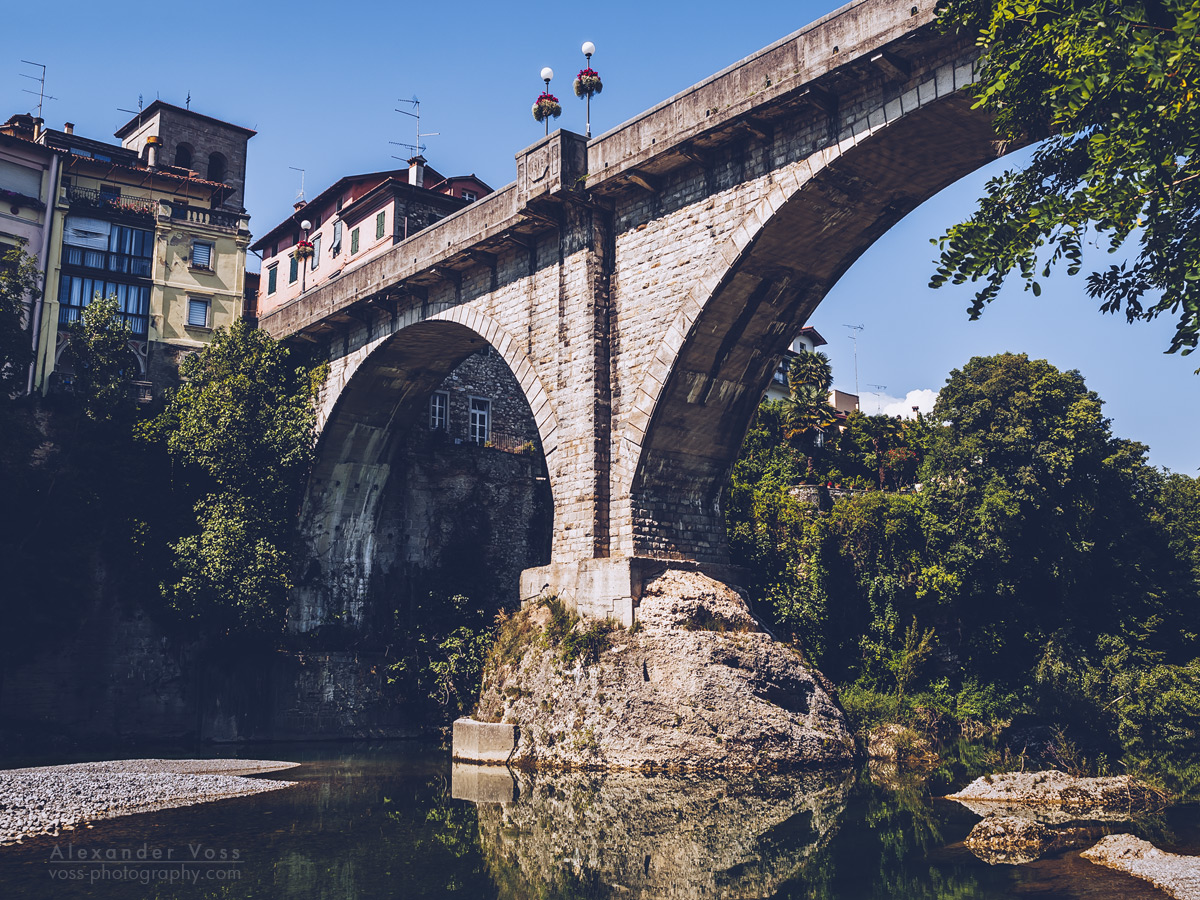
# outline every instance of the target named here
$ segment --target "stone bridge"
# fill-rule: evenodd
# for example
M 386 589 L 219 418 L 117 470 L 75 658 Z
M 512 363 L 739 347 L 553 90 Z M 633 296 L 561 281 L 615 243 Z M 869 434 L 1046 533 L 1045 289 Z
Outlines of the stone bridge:
M 939 32 L 931 0 L 863 0 L 852 3 L 592 140 L 559 130 L 516 155 L 516 181 L 398 244 L 391 252 L 263 317 L 260 326 L 277 338 L 316 342 L 328 351 L 331 373 L 320 413 L 322 436 L 303 515 L 329 603 L 354 613 L 370 581 L 381 498 L 397 436 L 424 418 L 429 393 L 461 360 L 490 343 L 518 379 L 537 424 L 555 505 L 551 563 L 522 577 L 523 596 L 550 585 L 582 610 L 632 621 L 643 577 L 664 564 L 709 568 L 718 578 L 727 559 L 721 495 L 732 462 L 782 352 L 840 276 L 875 240 L 922 202 L 998 153 L 990 122 L 959 89 L 972 82 L 976 52 L 971 36 Z

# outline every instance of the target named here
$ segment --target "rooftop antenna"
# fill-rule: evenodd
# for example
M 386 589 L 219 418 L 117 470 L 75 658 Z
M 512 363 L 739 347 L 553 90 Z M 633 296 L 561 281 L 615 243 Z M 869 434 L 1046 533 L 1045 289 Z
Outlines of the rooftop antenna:
M 868 386 L 874 388 L 876 393 L 881 393 L 887 389 L 887 384 L 873 384 L 869 383 Z M 876 413 L 882 412 L 882 404 L 878 397 L 876 399 Z
M 144 104 L 143 95 L 139 92 L 138 104 L 138 108 L 136 111 L 123 108 L 118 108 L 118 111 L 129 113 L 129 114 L 138 116 L 138 126 L 140 129 L 141 123 L 141 115 Z
M 863 331 L 865 326 L 861 324 L 857 325 L 843 324 L 843 326 L 851 330 L 850 337 L 854 344 L 855 388 L 856 386 L 855 394 L 859 395 L 858 369 L 857 362 L 857 346 L 858 332 Z
M 408 103 L 413 107 L 413 111 L 396 108 L 396 112 L 415 118 L 415 142 L 411 144 L 404 142 L 390 141 L 391 144 L 411 149 L 414 157 L 422 154 L 427 147 L 421 143 L 421 138 L 428 136 L 437 136 L 441 133 L 421 133 L 420 128 L 420 101 L 414 94 L 411 100 L 400 99 L 396 102 Z M 392 156 L 396 159 L 401 160 L 404 158 Z
M 20 60 L 24 64 L 41 68 L 41 75 L 34 75 L 27 73 L 19 73 L 24 77 L 38 81 L 39 87 L 37 91 L 30 89 L 21 89 L 25 92 L 38 95 L 37 118 L 43 118 L 43 104 L 45 100 L 55 100 L 59 98 L 53 96 L 45 95 L 44 90 L 45 85 L 46 65 L 26 60 Z
M 301 180 L 300 189 L 294 202 L 300 202 L 305 200 L 305 176 L 306 170 L 302 168 L 292 166 L 288 166 L 291 170 L 298 171 L 301 175 Z
M 189 88 L 185 102 L 185 108 L 190 111 L 190 105 L 191 99 L 190 88 Z

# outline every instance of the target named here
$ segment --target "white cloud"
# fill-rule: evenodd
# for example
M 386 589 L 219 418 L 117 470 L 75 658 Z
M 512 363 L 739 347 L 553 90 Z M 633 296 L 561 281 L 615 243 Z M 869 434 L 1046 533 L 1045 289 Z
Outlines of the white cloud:
M 914 405 L 923 414 L 931 413 L 938 392 L 930 389 L 911 390 L 902 398 L 879 392 L 863 392 L 860 401 L 860 407 L 865 414 L 882 414 L 912 418 Z

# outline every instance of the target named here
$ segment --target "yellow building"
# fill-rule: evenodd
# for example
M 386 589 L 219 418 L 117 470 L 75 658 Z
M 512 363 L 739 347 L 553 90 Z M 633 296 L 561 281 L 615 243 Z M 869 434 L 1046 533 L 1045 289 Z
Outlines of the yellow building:
M 253 131 L 157 101 L 116 132 L 120 145 L 77 136 L 70 122 L 61 131 L 38 128 L 35 141 L 61 154 L 46 285 L 34 387 L 42 392 L 69 387 L 74 376 L 65 326 L 78 320 L 84 308 L 97 296 L 117 295 L 121 315 L 131 328 L 130 361 L 140 400 L 148 400 L 176 382 L 181 358 L 207 343 L 216 329 L 230 324 L 242 314 L 249 218 L 243 206 L 246 148 Z

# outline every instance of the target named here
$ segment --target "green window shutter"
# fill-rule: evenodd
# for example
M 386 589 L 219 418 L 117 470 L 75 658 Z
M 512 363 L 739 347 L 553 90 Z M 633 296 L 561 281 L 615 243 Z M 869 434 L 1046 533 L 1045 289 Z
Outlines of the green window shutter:
M 290 260 L 289 275 L 289 283 L 294 283 L 298 278 L 298 259 L 293 255 Z
M 376 240 L 384 237 L 386 212 L 381 210 L 376 217 Z
M 357 253 L 359 249 L 359 243 L 360 233 L 359 228 L 352 229 L 351 238 L 351 248 L 350 250 L 351 254 Z
M 268 273 L 268 295 L 275 293 L 277 289 L 277 282 L 278 266 L 276 265 L 269 268 Z

